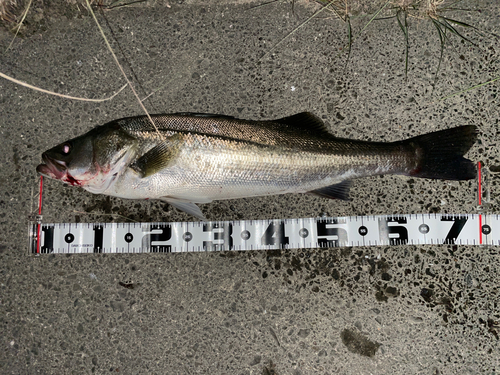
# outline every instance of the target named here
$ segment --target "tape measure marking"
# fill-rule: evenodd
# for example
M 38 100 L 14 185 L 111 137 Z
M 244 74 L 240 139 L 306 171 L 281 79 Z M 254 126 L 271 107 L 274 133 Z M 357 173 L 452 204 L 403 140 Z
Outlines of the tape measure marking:
M 120 253 L 175 252 L 268 250 L 273 249 L 342 247 L 347 246 L 370 246 L 444 244 L 476 245 L 483 244 L 500 246 L 500 215 L 463 214 L 459 215 L 431 214 L 412 214 L 393 216 L 366 216 L 286 219 L 278 220 L 252 220 L 213 222 L 134 223 L 70 223 L 44 224 L 32 223 L 30 231 L 30 252 L 35 253 Z M 479 221 L 483 221 L 478 232 Z M 38 237 L 38 224 L 41 229 Z

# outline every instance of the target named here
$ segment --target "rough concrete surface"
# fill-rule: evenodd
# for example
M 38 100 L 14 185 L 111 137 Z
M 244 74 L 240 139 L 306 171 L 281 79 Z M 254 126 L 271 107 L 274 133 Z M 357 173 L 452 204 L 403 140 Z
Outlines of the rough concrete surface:
M 126 89 L 111 101 L 100 103 L 80 102 L 43 94 L 0 79 L 1 178 L 0 183 L 0 372 L 4 374 L 439 374 L 496 374 L 500 372 L 499 248 L 464 246 L 409 246 L 181 254 L 34 256 L 28 255 L 27 223 L 36 206 L 37 177 L 35 169 L 44 150 L 115 118 L 143 114 L 133 94 Z M 144 103 L 150 112 L 208 112 L 253 119 L 271 119 L 309 110 L 325 120 L 335 135 L 360 139 L 389 141 L 463 124 L 476 124 L 480 131 L 479 141 L 467 156 L 498 171 L 499 81 L 443 100 L 438 99 L 498 77 L 500 42 L 492 34 L 500 29 L 497 1 L 472 1 L 459 7 L 471 10 L 451 12 L 448 16 L 476 26 L 478 30 L 456 26 L 475 46 L 450 33 L 436 81 L 440 51 L 439 36 L 430 21 L 410 18 L 408 75 L 405 79 L 404 36 L 395 18 L 373 21 L 355 41 L 346 62 L 347 26 L 328 12 L 322 12 L 274 48 L 273 47 L 320 8 L 314 3 L 281 1 L 254 8 L 259 3 L 173 2 L 154 2 L 109 10 L 97 15 L 120 61 L 142 98 L 154 92 Z M 64 94 L 98 99 L 112 94 L 125 83 L 92 19 L 83 10 L 59 17 L 30 35 L 18 40 L 6 51 L 13 34 L 0 31 L 0 71 L 27 83 Z M 432 212 L 469 213 L 476 212 L 477 181 L 445 182 L 386 176 L 355 181 L 349 203 L 302 195 L 245 199 L 201 205 L 210 220 L 250 219 Z M 184 221 L 193 219 L 163 203 L 112 199 L 46 180 L 44 198 L 44 222 L 123 222 L 123 216 L 140 221 Z M 359 15 L 352 20 L 353 34 L 358 35 L 370 19 Z M 496 175 L 491 175 L 492 213 L 498 213 Z

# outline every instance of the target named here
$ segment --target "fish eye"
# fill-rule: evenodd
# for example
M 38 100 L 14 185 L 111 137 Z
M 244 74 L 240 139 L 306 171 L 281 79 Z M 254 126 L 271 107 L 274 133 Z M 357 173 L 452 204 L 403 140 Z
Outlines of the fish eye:
M 62 153 L 65 155 L 69 154 L 69 153 L 71 149 L 71 148 L 70 144 L 66 143 L 64 145 L 63 143 L 62 149 Z

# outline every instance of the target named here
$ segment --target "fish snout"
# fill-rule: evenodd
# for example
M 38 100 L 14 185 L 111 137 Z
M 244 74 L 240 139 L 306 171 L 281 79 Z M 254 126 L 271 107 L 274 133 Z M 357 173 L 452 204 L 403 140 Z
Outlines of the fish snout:
M 59 160 L 54 159 L 50 157 L 45 153 L 43 153 L 42 156 L 43 163 L 37 166 L 36 171 L 40 174 L 47 177 L 54 179 L 62 179 L 66 176 L 67 172 L 67 167 L 66 162 Z

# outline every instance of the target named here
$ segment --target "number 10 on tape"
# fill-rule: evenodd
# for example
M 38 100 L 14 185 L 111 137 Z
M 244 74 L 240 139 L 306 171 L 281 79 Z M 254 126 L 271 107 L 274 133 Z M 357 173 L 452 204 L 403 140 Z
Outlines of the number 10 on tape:
M 236 251 L 290 248 L 316 248 L 350 246 L 379 246 L 411 244 L 427 244 L 500 245 L 500 215 L 464 214 L 460 215 L 414 214 L 393 216 L 361 216 L 330 218 L 312 218 L 207 222 L 141 223 L 72 223 L 42 224 L 39 232 L 36 223 L 30 224 L 30 253 L 134 253 L 157 252 Z

